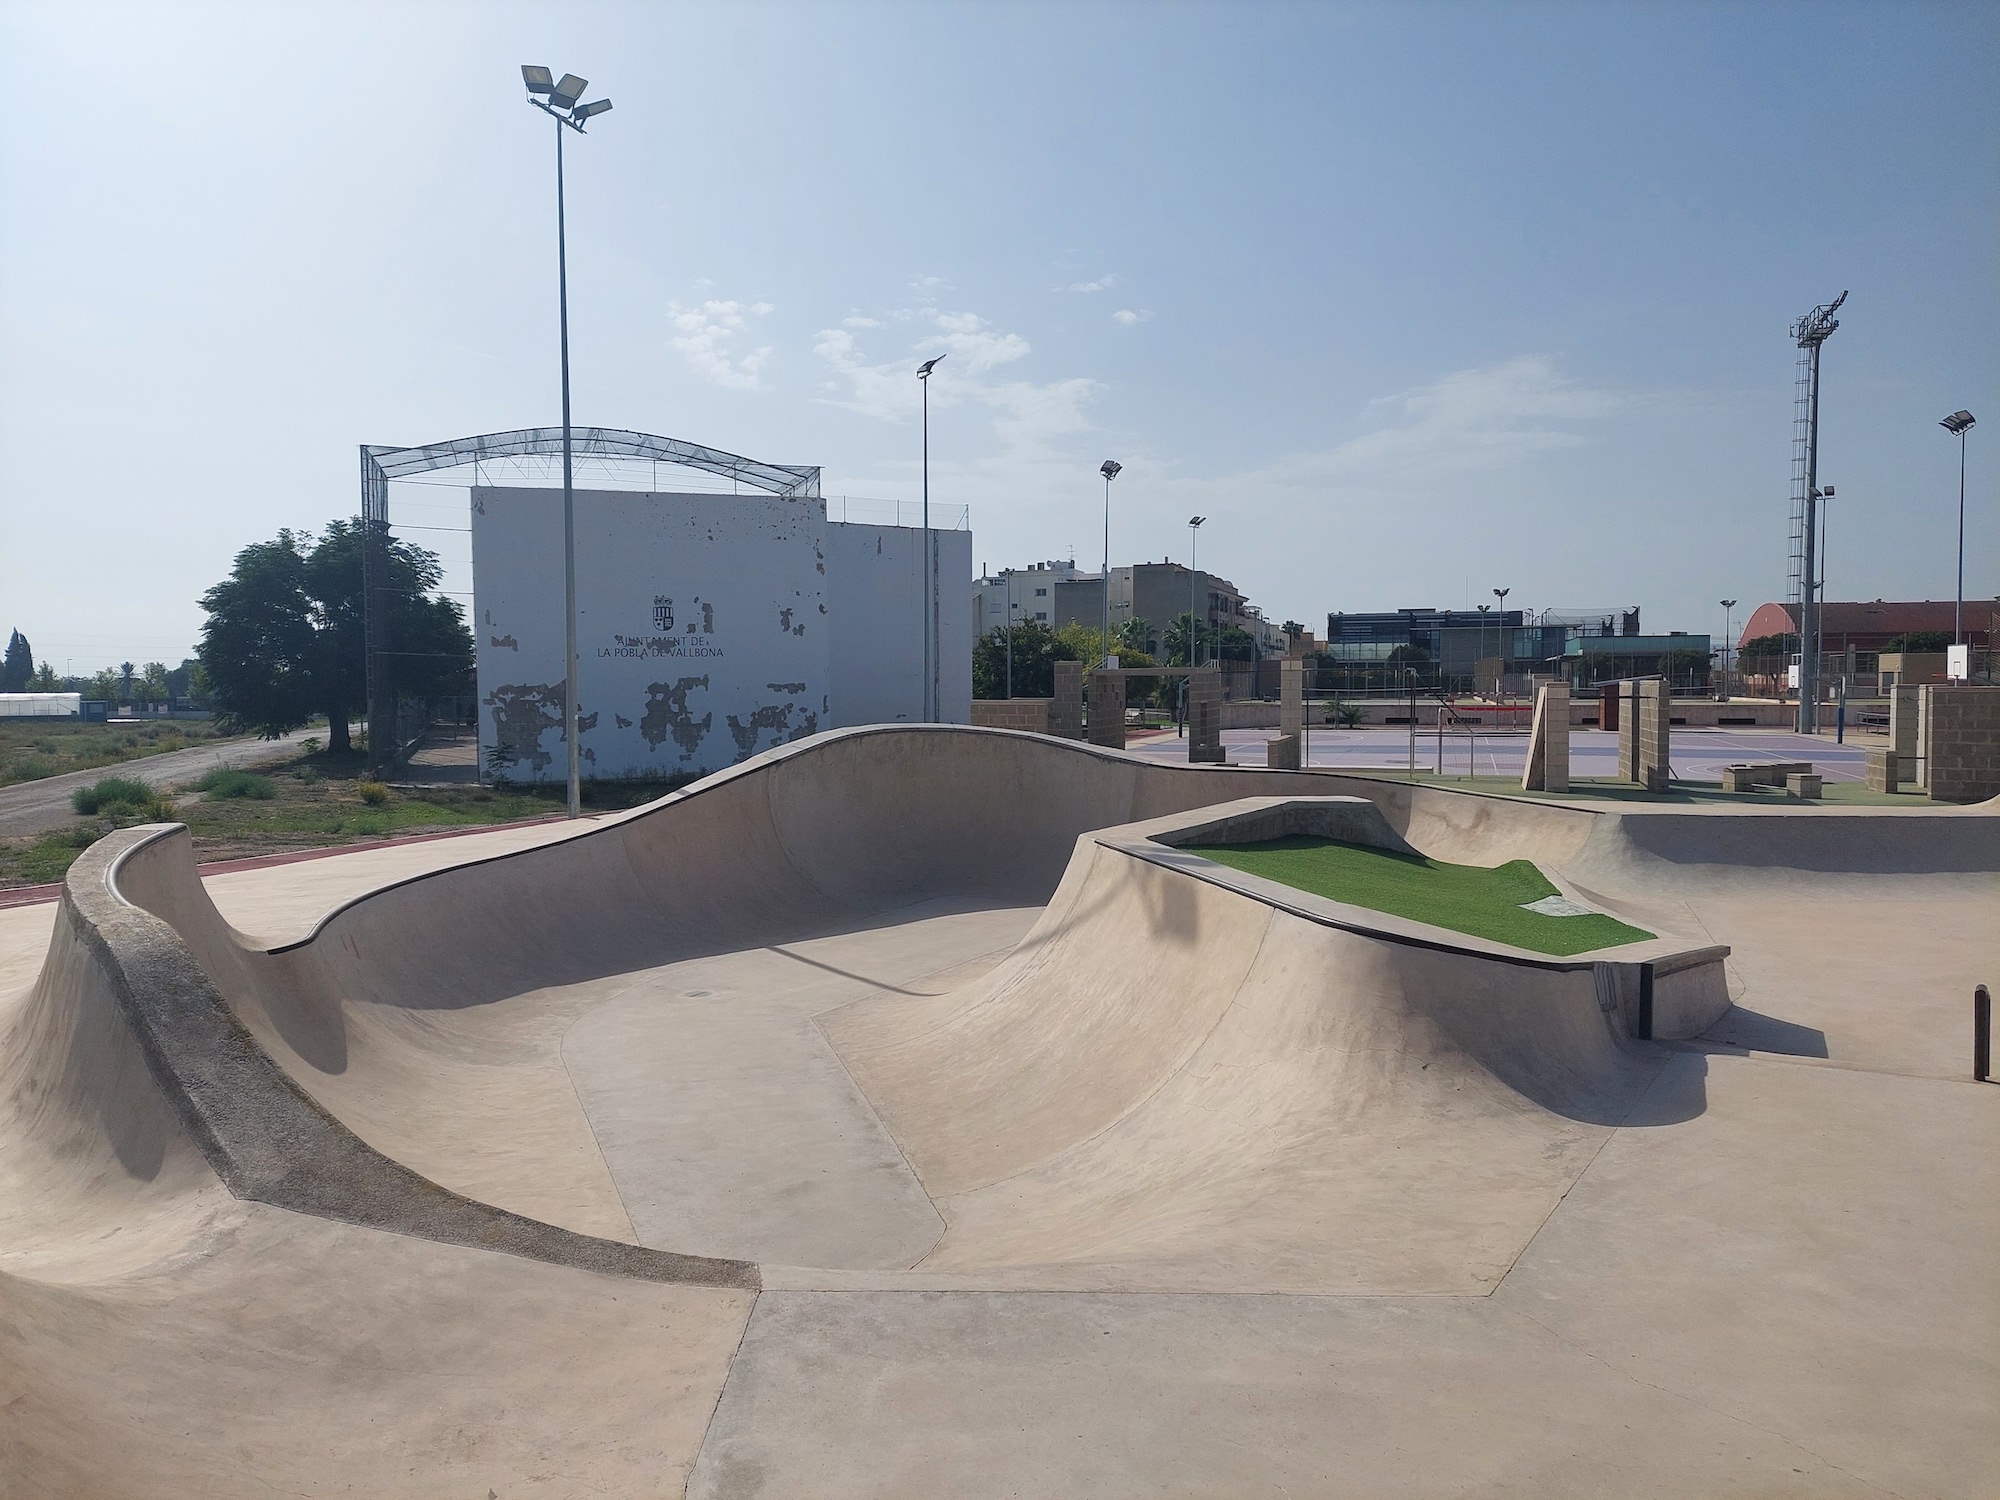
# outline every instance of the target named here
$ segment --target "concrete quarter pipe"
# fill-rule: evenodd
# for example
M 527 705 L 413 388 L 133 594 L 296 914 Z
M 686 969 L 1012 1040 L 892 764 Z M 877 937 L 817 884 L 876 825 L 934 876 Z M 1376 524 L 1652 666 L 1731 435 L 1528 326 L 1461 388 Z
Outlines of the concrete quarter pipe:
M 260 1275 L 326 1287 L 312 1267 L 393 1239 L 404 1259 L 502 1258 L 511 1299 L 541 1282 L 580 1303 L 649 1285 L 658 1340 L 633 1331 L 615 1358 L 686 1369 L 686 1402 L 645 1420 L 679 1485 L 710 1493 L 893 1493 L 902 1469 L 842 1466 L 802 1484 L 763 1407 L 804 1344 L 771 1345 L 801 1299 L 1066 1294 L 1089 1319 L 1103 1297 L 1492 1298 L 1617 1139 L 1698 1130 L 1710 1106 L 1691 1061 L 1810 1053 L 1803 1022 L 1750 1005 L 1744 978 L 1777 971 L 1768 943 L 1734 957 L 1735 1009 L 1721 974 L 1740 916 L 1799 924 L 1801 871 L 1830 903 L 1930 897 L 1933 910 L 1994 900 L 2000 848 L 1992 811 L 1786 817 L 1592 811 L 1316 773 L 1170 767 L 1006 731 L 920 728 L 837 732 L 766 754 L 662 802 L 523 850 L 380 884 L 275 944 L 245 939 L 196 875 L 184 832 L 140 829 L 105 840 L 74 867 L 39 976 L 0 1011 L 0 1292 L 23 1335 L 2 1348 L 34 1395 L 7 1411 L 4 1453 L 54 1486 L 137 1494 L 154 1444 L 219 1494 L 197 1451 L 73 1406 L 125 1333 L 102 1308 L 226 1265 L 235 1245 L 270 1239 Z M 1173 851 L 1177 831 L 1340 796 L 1386 838 L 1462 863 L 1533 859 L 1572 896 L 1661 934 L 1657 944 L 1557 962 L 1278 890 Z M 1634 1039 L 1630 990 L 1641 957 L 1660 968 L 1656 1037 L 1709 1035 L 1691 1051 Z M 1941 1072 L 1942 1046 L 1923 1022 L 1874 1051 L 1908 1073 Z M 323 1482 L 375 1473 L 337 1417 L 319 1439 Z M 406 1472 L 469 1479 L 484 1469 L 435 1459 Z M 766 1376 L 736 1389 L 735 1342 Z M 209 1327 L 219 1362 L 239 1335 Z M 63 1439 L 98 1432 L 98 1454 Z

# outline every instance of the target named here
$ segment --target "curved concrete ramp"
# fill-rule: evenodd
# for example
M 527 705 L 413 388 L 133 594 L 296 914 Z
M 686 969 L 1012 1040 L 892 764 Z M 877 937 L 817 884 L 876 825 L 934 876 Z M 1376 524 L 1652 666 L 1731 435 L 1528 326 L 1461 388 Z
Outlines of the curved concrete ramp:
M 1743 864 L 1761 832 L 1712 816 L 1595 812 L 1355 777 L 1159 765 L 1032 735 L 929 727 L 838 732 L 771 752 L 673 797 L 551 842 L 390 884 L 343 905 L 300 940 L 267 950 L 228 927 L 194 872 L 184 834 L 135 832 L 107 842 L 76 867 L 22 1069 L 63 1069 L 58 1011 L 122 1016 L 181 1128 L 214 1174 L 240 1195 L 417 1233 L 649 1275 L 753 1284 L 758 1262 L 804 1282 L 1090 1287 L 1472 1291 L 1491 1285 L 1653 1074 L 1659 1055 L 1627 1043 L 1602 973 L 1400 932 L 1394 919 L 1330 922 L 1239 879 L 1198 878 L 1103 833 L 1260 793 L 1362 796 L 1388 841 L 1487 864 L 1521 856 L 1618 884 L 1629 869 L 1679 856 Z M 1960 862 L 1992 866 L 1994 818 L 1941 814 Z M 1720 981 L 1683 979 L 1687 1013 L 1714 1018 Z M 1879 818 L 1802 836 L 1859 851 Z

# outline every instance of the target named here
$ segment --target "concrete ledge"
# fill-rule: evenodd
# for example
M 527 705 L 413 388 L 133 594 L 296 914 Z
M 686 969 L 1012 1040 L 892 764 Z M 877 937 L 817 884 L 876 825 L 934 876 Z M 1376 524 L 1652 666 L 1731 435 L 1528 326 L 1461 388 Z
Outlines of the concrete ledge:
M 154 1078 L 188 1136 L 233 1195 L 320 1217 L 558 1264 L 652 1281 L 757 1289 L 758 1269 L 748 1262 L 675 1254 L 575 1233 L 454 1194 L 369 1147 L 305 1093 L 251 1036 L 171 926 L 121 896 L 117 877 L 124 862 L 189 838 L 181 825 L 152 825 L 109 835 L 83 854 L 68 873 L 58 922 L 102 966 Z

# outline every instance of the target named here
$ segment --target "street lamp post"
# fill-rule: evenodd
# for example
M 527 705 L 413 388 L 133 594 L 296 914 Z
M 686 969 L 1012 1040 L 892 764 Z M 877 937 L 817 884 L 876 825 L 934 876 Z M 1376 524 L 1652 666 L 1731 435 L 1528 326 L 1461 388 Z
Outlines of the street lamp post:
M 1500 614 L 1504 616 L 1505 605 L 1504 600 L 1511 591 L 1511 586 L 1504 588 L 1495 587 L 1492 591 L 1497 600 Z M 1505 638 L 1505 631 L 1504 618 L 1497 622 L 1500 629 L 1500 640 L 1504 642 Z M 1499 687 L 1498 678 L 1496 673 L 1495 692 L 1494 696 L 1497 701 L 1499 695 Z M 1504 651 L 1501 658 L 1505 659 Z
M 1108 534 L 1109 530 L 1109 505 L 1111 481 L 1122 471 L 1122 464 L 1107 458 L 1099 468 L 1105 482 L 1104 519 L 1103 609 L 1102 618 L 1104 660 L 1108 662 L 1111 652 L 1111 637 L 1109 627 L 1109 602 L 1110 578 Z
M 1966 432 L 1976 424 L 1976 420 L 1968 410 L 1962 409 L 1941 420 L 1940 425 L 1961 440 L 1961 459 L 1959 483 L 1957 562 L 1954 621 L 1954 645 L 1964 645 L 1962 610 L 1964 592 L 1963 575 L 1966 454 Z
M 935 662 L 939 652 L 934 640 L 936 598 L 935 563 L 929 513 L 928 477 L 928 381 L 936 366 L 947 355 L 940 355 L 923 363 L 917 370 L 923 393 L 922 486 L 922 510 L 924 569 L 923 630 L 924 651 L 923 676 L 923 721 L 932 722 L 936 720 L 937 678 Z
M 566 223 L 563 160 L 564 128 L 583 134 L 586 121 L 613 108 L 608 98 L 584 105 L 577 102 L 588 85 L 585 79 L 567 73 L 555 81 L 547 67 L 523 64 L 522 75 L 531 104 L 549 114 L 556 121 L 558 212 L 559 302 L 563 452 L 564 553 L 566 637 L 565 676 L 565 731 L 567 770 L 567 811 L 571 820 L 580 817 L 580 764 L 578 734 L 578 675 L 574 508 L 571 433 L 571 411 L 566 278 Z
M 1731 649 L 1732 644 L 1730 620 L 1730 612 L 1737 603 L 1733 598 L 1719 601 L 1725 610 L 1725 627 L 1723 639 L 1723 653 L 1721 691 L 1719 695 L 1720 701 L 1728 701 L 1729 696 Z
M 1198 632 L 1197 619 L 1199 590 L 1199 575 L 1195 567 L 1195 551 L 1198 529 L 1208 518 L 1198 515 L 1190 518 L 1190 565 L 1191 581 L 1188 650 L 1190 670 L 1198 665 Z

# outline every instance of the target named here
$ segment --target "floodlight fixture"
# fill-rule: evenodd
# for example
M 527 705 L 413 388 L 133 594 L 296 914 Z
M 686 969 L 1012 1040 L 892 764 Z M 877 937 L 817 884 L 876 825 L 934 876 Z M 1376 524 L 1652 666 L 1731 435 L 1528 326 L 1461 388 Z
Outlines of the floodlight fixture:
M 1940 420 L 1940 425 L 1961 440 L 1961 456 L 1958 501 L 1957 577 L 1954 602 L 1954 645 L 1963 645 L 1965 641 L 1963 623 L 1964 573 L 1964 529 L 1966 474 L 1966 434 L 1975 424 L 1975 419 L 1969 410 L 1961 409 Z
M 920 380 L 927 380 L 937 364 L 941 362 L 947 355 L 942 354 L 924 362 L 918 368 L 917 375 Z
M 1109 662 L 1111 636 L 1109 626 L 1110 598 L 1109 529 L 1109 502 L 1111 481 L 1122 471 L 1122 464 L 1108 458 L 1101 465 L 1099 471 L 1105 481 L 1104 516 L 1104 551 L 1102 601 L 1102 642 L 1105 662 Z
M 564 717 L 568 791 L 568 815 L 573 820 L 580 816 L 580 758 L 578 708 L 577 598 L 575 576 L 575 534 L 570 375 L 567 303 L 566 219 L 563 156 L 563 127 L 582 133 L 585 121 L 612 108 L 608 99 L 579 107 L 577 102 L 589 84 L 570 72 L 551 83 L 551 69 L 536 65 L 522 65 L 522 76 L 531 104 L 555 119 L 558 250 L 558 286 L 562 412 L 564 580 L 566 638 Z
M 1206 522 L 1207 518 L 1202 516 L 1192 516 L 1188 523 L 1192 527 L 1198 527 Z

